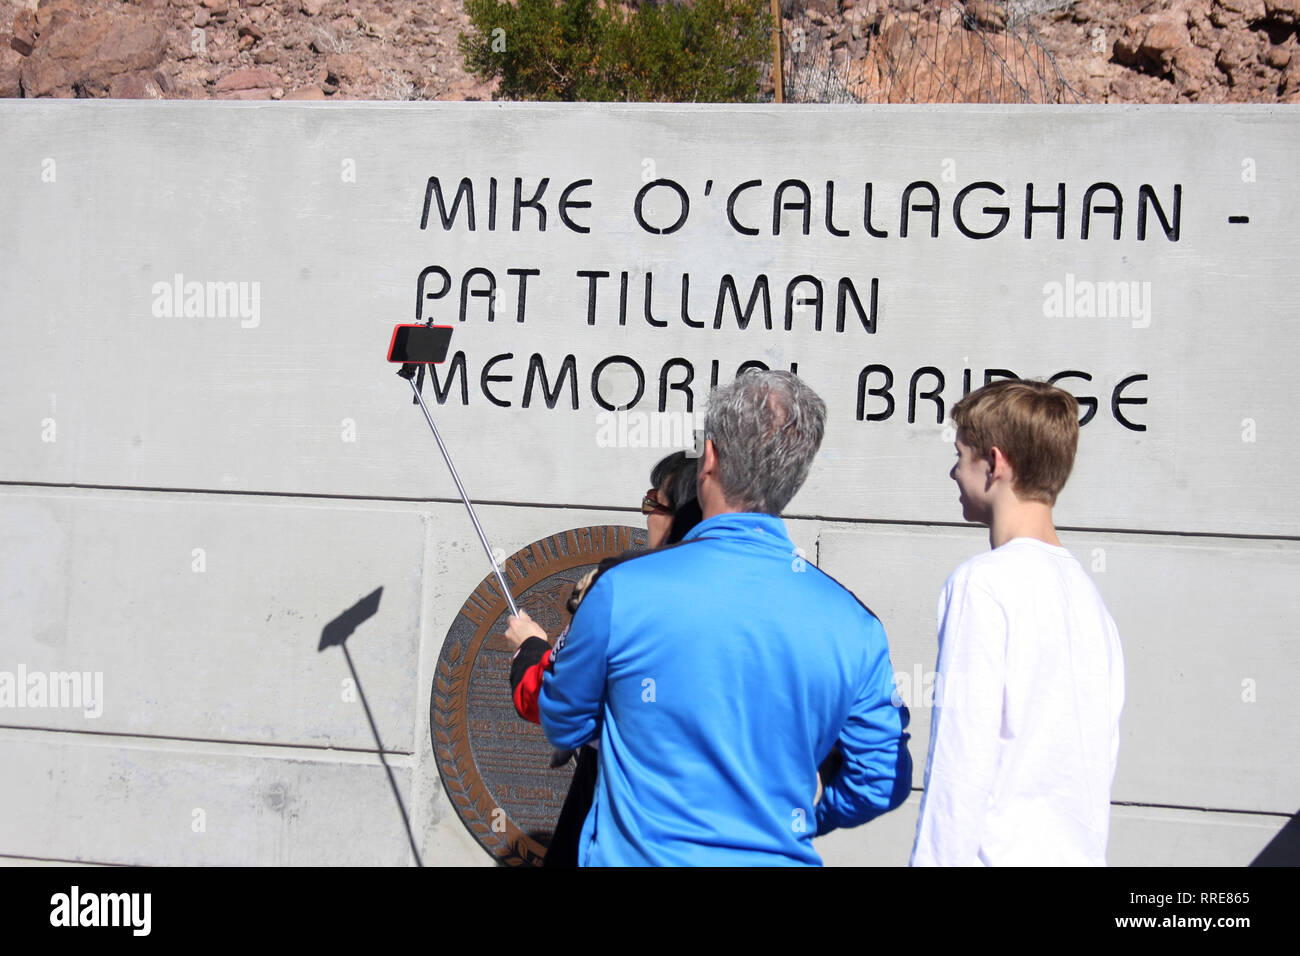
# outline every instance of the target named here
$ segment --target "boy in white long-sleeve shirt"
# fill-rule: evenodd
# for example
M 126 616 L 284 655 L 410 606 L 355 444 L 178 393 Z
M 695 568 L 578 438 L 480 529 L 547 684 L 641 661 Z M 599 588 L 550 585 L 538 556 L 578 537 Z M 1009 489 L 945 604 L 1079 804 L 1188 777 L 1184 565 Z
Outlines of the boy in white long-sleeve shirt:
M 911 865 L 1105 865 L 1110 793 L 1118 754 L 1119 718 L 1124 698 L 1124 667 L 1117 629 L 1091 579 L 1056 536 L 1051 509 L 1072 468 L 1078 437 L 1078 404 L 1071 394 L 1041 382 L 1000 381 L 971 393 L 953 408 L 958 459 L 950 474 L 959 487 L 964 519 L 989 526 L 991 550 L 960 565 L 947 580 L 939 601 L 939 655 L 929 755 Z

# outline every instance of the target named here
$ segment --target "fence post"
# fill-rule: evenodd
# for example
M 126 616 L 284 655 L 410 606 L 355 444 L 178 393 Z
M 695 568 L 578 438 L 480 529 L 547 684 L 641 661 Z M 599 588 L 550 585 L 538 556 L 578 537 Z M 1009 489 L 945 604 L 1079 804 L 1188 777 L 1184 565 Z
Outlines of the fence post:
M 782 41 L 783 21 L 781 15 L 781 0 L 771 0 L 771 7 L 774 24 L 774 74 L 775 102 L 784 103 L 783 53 L 782 48 Z

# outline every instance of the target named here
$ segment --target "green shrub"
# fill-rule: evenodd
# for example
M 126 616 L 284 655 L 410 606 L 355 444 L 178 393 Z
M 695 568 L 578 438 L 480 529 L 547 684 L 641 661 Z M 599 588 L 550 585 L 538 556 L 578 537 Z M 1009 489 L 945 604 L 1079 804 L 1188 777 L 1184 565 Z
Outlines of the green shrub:
M 771 50 L 770 0 L 696 0 L 693 6 L 643 3 L 635 12 L 589 0 L 464 0 L 473 31 L 460 35 L 460 47 L 468 70 L 485 78 L 500 78 L 498 98 L 573 101 L 742 102 L 757 100 L 759 83 Z

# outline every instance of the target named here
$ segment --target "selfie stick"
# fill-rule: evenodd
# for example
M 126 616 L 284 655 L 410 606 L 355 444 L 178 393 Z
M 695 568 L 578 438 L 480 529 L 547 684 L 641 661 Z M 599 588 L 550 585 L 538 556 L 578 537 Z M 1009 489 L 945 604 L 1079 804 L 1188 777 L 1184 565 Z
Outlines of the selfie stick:
M 414 380 L 416 364 L 406 364 L 396 373 L 410 381 L 416 399 L 422 410 L 470 517 L 508 604 L 512 615 L 518 616 L 519 612 L 508 586 L 493 554 L 482 527 L 428 409 Z

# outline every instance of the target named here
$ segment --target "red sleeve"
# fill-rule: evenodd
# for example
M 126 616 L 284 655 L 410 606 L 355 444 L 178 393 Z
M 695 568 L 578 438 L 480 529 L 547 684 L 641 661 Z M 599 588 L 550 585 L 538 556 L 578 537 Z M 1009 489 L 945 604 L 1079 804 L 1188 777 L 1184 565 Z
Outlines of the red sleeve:
M 550 661 L 552 651 L 549 647 L 538 662 L 528 667 L 515 685 L 513 691 L 513 700 L 516 711 L 523 719 L 535 723 L 540 723 L 538 703 L 544 672 Z

